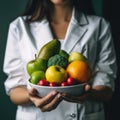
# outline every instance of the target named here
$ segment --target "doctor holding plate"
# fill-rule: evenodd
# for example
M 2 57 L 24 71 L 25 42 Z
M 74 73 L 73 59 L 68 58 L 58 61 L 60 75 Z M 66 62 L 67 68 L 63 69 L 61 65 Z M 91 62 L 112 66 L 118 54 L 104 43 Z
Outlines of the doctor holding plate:
M 103 102 L 107 102 L 112 98 L 112 94 L 114 90 L 114 81 L 116 77 L 116 58 L 112 36 L 109 22 L 104 19 L 104 18 L 93 15 L 87 14 L 89 13 L 82 8 L 89 4 L 86 0 L 28 0 L 28 3 L 26 7 L 25 12 L 22 16 L 20 16 L 10 23 L 7 42 L 4 64 L 4 72 L 9 76 L 5 82 L 5 86 L 7 95 L 9 95 L 12 102 L 17 105 L 16 120 L 105 120 Z M 55 91 L 50 92 L 46 96 L 42 97 L 37 97 L 37 90 L 33 89 L 28 90 L 27 82 L 29 78 L 26 69 L 26 65 L 30 60 L 34 59 L 34 55 L 37 54 L 41 47 L 54 38 L 61 42 L 61 49 L 65 50 L 69 54 L 74 51 L 81 53 L 85 49 L 84 53 L 93 72 L 91 80 L 92 81 L 91 85 L 86 85 L 84 94 L 77 96 L 73 96 Z M 86 2 L 86 4 L 82 3 Z

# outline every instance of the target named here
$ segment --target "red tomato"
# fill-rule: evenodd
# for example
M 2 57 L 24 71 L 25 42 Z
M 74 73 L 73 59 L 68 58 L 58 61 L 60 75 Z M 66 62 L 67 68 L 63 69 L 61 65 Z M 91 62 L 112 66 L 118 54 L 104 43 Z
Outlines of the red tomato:
M 40 80 L 38 84 L 38 85 L 43 86 L 48 86 L 49 84 L 49 82 L 43 79 L 44 80 Z
M 76 81 L 71 77 L 70 76 L 67 80 L 68 85 L 72 85 L 76 84 Z
M 68 86 L 68 83 L 67 82 L 63 82 L 62 81 L 61 86 Z
M 56 86 L 58 85 L 54 82 L 50 82 L 49 85 L 51 87 Z

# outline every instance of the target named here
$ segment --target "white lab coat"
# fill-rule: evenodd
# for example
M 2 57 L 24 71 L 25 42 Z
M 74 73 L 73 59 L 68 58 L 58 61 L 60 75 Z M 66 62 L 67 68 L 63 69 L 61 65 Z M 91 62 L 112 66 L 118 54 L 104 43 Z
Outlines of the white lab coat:
M 116 60 L 114 48 L 111 34 L 110 30 L 110 26 L 108 22 L 102 18 L 93 16 L 89 16 L 82 13 L 78 13 L 73 10 L 72 18 L 69 25 L 64 41 L 62 44 L 61 48 L 65 50 L 69 53 L 73 51 L 81 52 L 84 48 L 85 50 L 84 54 L 88 59 L 90 66 L 94 72 L 94 74 L 92 78 L 93 82 L 92 86 L 101 85 L 105 85 L 111 87 L 114 91 L 114 80 L 116 76 Z M 40 49 L 44 44 L 53 39 L 53 37 L 49 25 L 48 20 L 44 19 L 40 22 L 34 22 L 29 25 L 25 22 L 26 16 L 22 17 L 19 17 L 10 24 L 6 49 L 4 64 L 4 72 L 9 75 L 5 83 L 6 93 L 9 94 L 11 89 L 19 85 L 27 85 L 27 81 L 29 77 L 26 71 L 26 63 L 34 58 L 35 54 L 37 54 Z M 63 100 L 54 111 L 48 112 L 43 113 L 37 108 L 33 105 L 23 106 L 18 106 L 16 120 L 104 120 L 104 111 L 102 103 L 86 101 L 84 104 L 70 103 Z

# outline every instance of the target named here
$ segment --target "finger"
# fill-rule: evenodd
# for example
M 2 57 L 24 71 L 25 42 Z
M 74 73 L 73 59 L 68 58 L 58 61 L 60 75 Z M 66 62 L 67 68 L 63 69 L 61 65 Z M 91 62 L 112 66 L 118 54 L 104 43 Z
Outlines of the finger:
M 62 96 L 63 99 L 69 102 L 80 103 L 80 101 L 76 98 L 75 98 L 68 96 Z
M 90 90 L 91 88 L 92 87 L 88 84 L 86 85 L 85 86 L 85 90 L 86 92 Z
M 60 93 L 56 95 L 52 101 L 45 105 L 46 106 L 41 107 L 41 111 L 43 112 L 48 111 L 50 111 L 56 108 L 61 101 L 62 99 L 61 98 L 61 94 Z
M 49 104 L 54 98 L 58 93 L 57 91 L 53 91 L 51 92 L 47 95 L 41 99 L 39 106 L 39 108 L 41 108 L 47 104 Z
M 29 96 L 29 98 L 33 104 L 37 107 L 39 104 L 39 100 L 40 102 L 41 97 L 40 97 L 35 94 L 30 93 Z
M 49 103 L 55 96 L 57 93 L 56 91 L 53 91 L 51 92 L 47 95 L 46 96 L 41 98 L 37 96 L 31 96 L 30 99 L 34 102 L 35 106 L 41 108 L 45 105 Z
M 83 103 L 86 99 L 86 95 L 78 96 L 72 96 L 67 94 L 63 94 L 65 95 L 62 95 L 62 98 L 67 101 L 72 102 L 79 103 Z
M 28 90 L 29 95 L 30 95 L 34 96 L 37 95 L 37 90 L 34 88 Z

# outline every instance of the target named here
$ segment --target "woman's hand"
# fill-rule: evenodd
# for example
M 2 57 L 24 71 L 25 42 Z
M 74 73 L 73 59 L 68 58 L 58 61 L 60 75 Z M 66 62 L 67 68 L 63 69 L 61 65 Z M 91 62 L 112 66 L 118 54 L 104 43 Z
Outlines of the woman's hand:
M 82 95 L 78 96 L 72 96 L 65 93 L 62 93 L 62 98 L 67 101 L 72 102 L 78 103 L 82 103 L 87 100 L 87 99 L 89 95 L 89 91 L 91 90 L 91 86 L 90 85 L 86 85 L 84 91 L 85 91 Z
M 39 109 L 43 112 L 48 111 L 50 111 L 56 108 L 57 106 L 61 101 L 60 96 L 61 98 L 61 94 L 55 91 L 50 92 L 49 94 L 44 97 L 38 97 L 37 95 L 37 91 L 35 89 L 31 89 L 30 91 L 29 89 L 29 97 L 32 102 L 33 102 L 36 107 L 41 108 Z
M 112 97 L 113 92 L 112 91 L 110 88 L 102 85 L 96 86 L 93 88 L 92 89 L 90 85 L 86 85 L 85 88 L 84 93 L 82 95 L 78 96 L 72 96 L 64 93 L 62 94 L 62 98 L 67 101 L 72 102 L 78 103 L 82 103 L 87 100 L 92 101 L 102 102 L 106 102 L 110 100 Z

